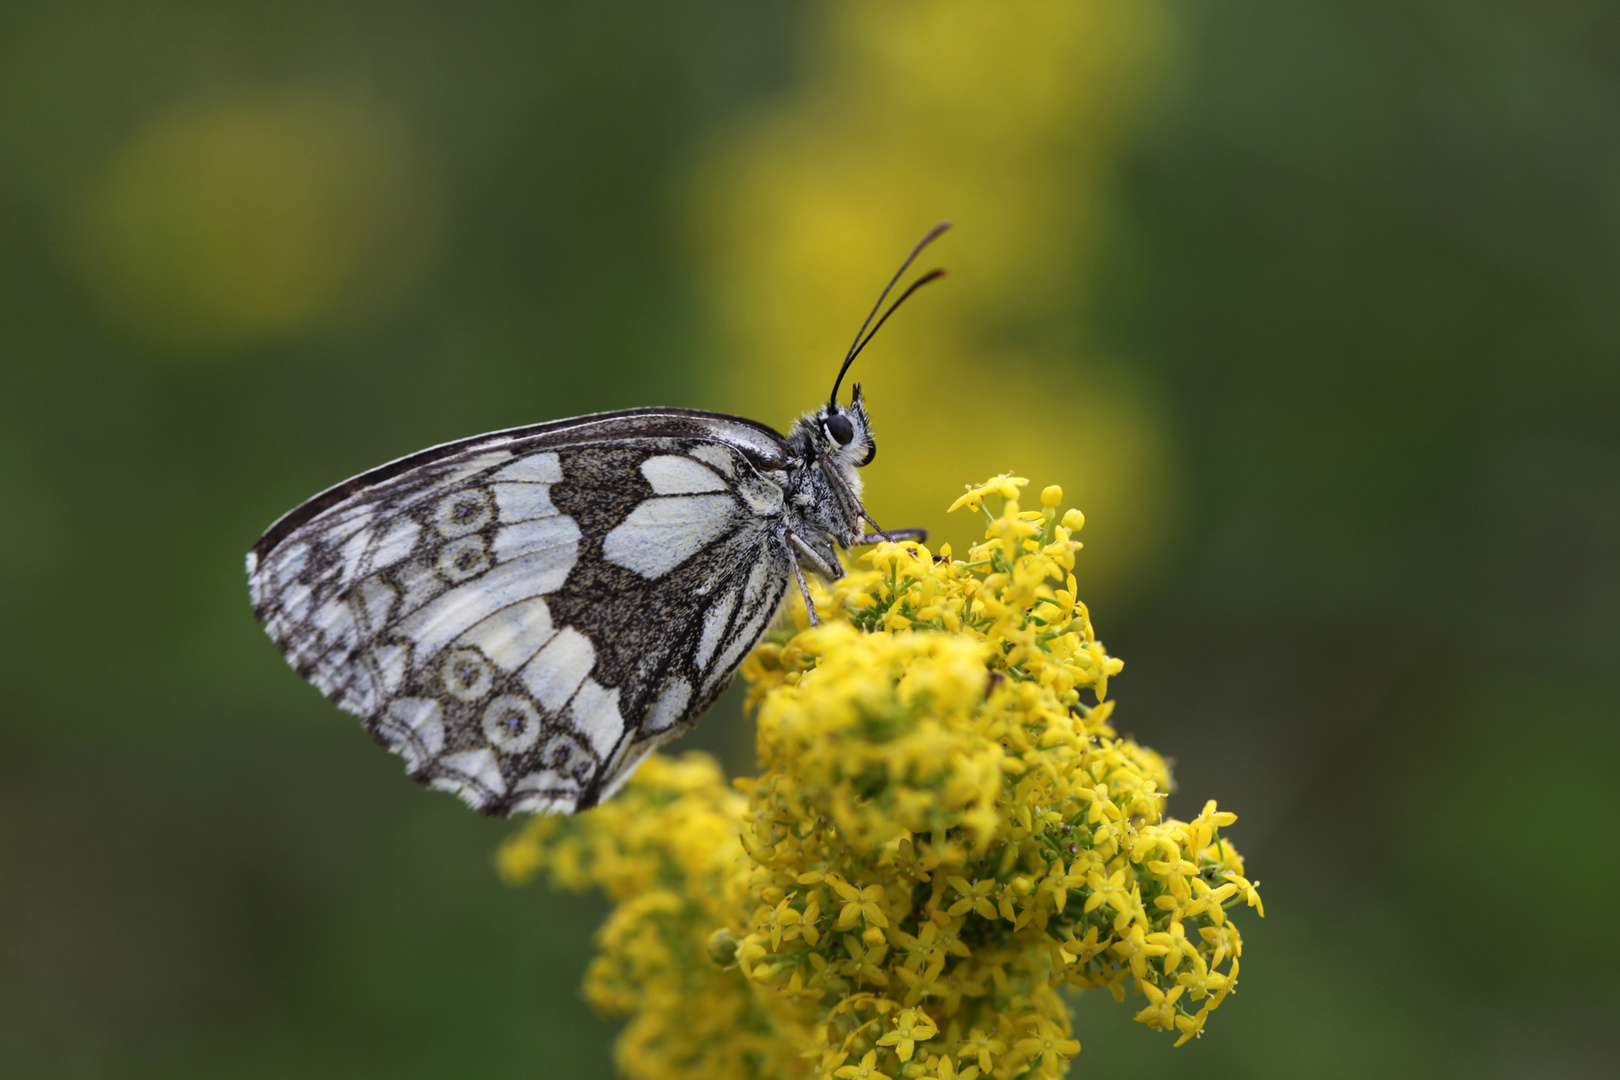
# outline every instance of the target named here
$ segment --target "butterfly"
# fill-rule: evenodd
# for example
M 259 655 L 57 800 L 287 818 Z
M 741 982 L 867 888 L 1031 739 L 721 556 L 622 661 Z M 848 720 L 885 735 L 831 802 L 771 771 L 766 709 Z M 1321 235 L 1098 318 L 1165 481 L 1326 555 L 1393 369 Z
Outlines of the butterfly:
M 578 812 L 611 797 L 653 749 L 693 725 L 718 696 L 779 613 L 791 583 L 816 621 L 804 573 L 834 580 L 843 575 L 837 551 L 885 539 L 925 539 L 924 530 L 881 531 L 863 508 L 860 469 L 874 460 L 876 445 L 859 383 L 844 406 L 837 393 L 850 364 L 902 302 L 944 270 L 923 274 L 871 325 L 889 293 L 924 247 L 950 226 L 944 222 L 919 242 L 884 289 L 847 353 L 828 400 L 796 421 L 785 436 L 759 422 L 720 413 L 655 407 L 594 414 L 490 433 L 422 450 L 339 483 L 282 516 L 253 544 L 246 563 L 254 612 L 293 668 L 340 708 L 359 715 L 377 741 L 404 758 L 409 775 L 488 814 Z

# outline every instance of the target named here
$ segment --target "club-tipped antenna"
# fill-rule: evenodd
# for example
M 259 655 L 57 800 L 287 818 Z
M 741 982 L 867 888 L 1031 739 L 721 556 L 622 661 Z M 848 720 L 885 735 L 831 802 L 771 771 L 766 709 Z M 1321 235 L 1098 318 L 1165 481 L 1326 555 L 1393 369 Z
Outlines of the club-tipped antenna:
M 952 226 L 947 220 L 936 225 L 919 241 L 886 286 L 858 331 L 836 379 L 829 399 L 829 403 L 836 403 L 837 395 L 843 377 L 865 344 L 888 317 L 917 288 L 944 275 L 945 271 L 935 270 L 914 282 L 888 310 L 868 335 L 867 330 L 892 289 L 924 248 Z

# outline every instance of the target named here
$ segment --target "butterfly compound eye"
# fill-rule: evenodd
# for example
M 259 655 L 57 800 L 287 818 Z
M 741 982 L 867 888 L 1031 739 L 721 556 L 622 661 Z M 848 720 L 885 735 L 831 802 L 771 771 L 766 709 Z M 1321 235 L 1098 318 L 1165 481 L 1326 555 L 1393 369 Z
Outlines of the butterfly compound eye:
M 848 417 L 840 413 L 836 413 L 826 419 L 824 426 L 827 433 L 840 447 L 848 445 L 854 439 L 854 426 Z

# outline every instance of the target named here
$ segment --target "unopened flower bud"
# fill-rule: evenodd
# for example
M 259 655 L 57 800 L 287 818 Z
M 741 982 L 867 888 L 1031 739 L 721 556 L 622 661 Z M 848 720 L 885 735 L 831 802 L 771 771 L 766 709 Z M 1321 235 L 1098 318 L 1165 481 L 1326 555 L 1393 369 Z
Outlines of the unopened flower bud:
M 721 928 L 710 935 L 706 943 L 707 955 L 717 966 L 728 967 L 735 962 L 740 942 L 729 928 Z

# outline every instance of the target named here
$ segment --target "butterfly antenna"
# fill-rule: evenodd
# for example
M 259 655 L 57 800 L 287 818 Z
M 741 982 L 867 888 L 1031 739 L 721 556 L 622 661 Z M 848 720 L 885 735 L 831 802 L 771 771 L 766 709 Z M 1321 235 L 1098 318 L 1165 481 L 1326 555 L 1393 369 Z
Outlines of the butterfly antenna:
M 942 268 L 937 268 L 925 274 L 912 283 L 878 320 L 869 333 L 859 343 L 846 361 L 845 366 L 847 368 L 876 334 L 881 327 L 900 305 L 922 286 L 946 276 L 948 272 Z
M 951 222 L 941 222 L 930 230 L 916 245 L 886 286 L 858 331 L 836 379 L 829 401 L 836 404 L 837 394 L 843 377 L 854 360 L 871 336 L 867 330 L 892 289 L 923 249 L 951 227 Z M 877 323 L 878 328 L 904 299 L 923 284 L 936 279 L 944 274 L 944 270 L 936 270 L 913 283 Z M 876 326 L 871 333 L 876 334 Z

